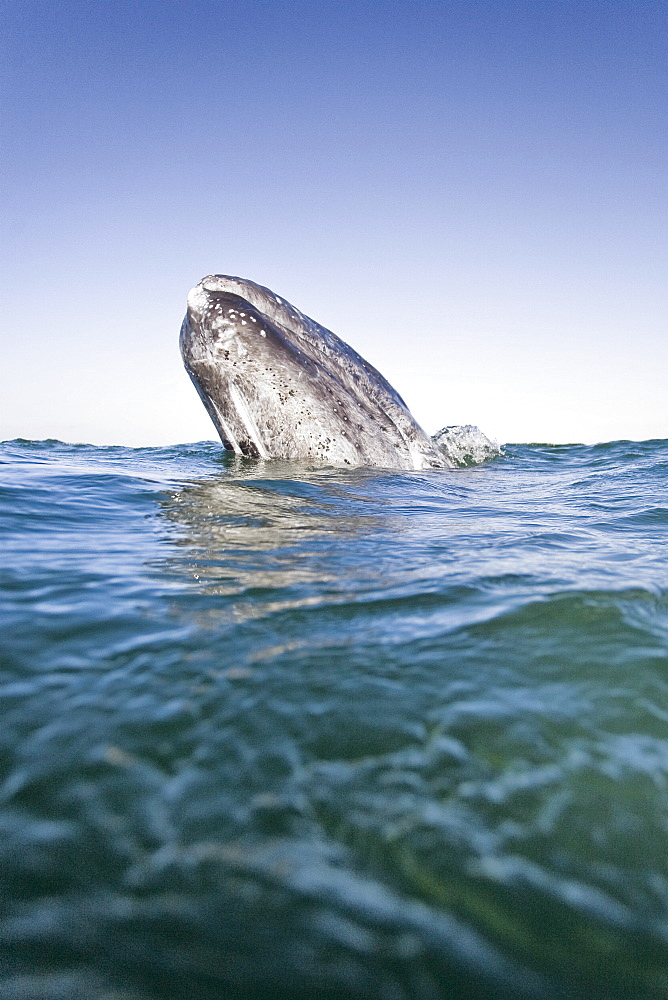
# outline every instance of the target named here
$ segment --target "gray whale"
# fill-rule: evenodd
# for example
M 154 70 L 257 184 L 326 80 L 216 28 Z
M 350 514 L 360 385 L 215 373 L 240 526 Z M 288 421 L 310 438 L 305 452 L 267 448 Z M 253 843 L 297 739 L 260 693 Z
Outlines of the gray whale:
M 444 468 L 456 465 L 418 425 L 404 402 L 383 376 L 342 340 L 265 287 L 234 276 L 214 275 L 203 278 L 189 293 L 187 311 L 180 333 L 180 346 L 184 364 L 226 448 L 246 456 L 306 460 L 341 466 L 377 466 L 396 469 Z

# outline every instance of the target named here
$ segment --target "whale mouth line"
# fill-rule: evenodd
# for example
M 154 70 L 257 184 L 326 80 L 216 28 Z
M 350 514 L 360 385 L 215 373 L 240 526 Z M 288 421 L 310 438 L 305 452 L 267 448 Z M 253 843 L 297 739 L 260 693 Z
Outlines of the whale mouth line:
M 238 416 L 246 431 L 249 439 L 256 450 L 258 457 L 265 459 L 270 458 L 270 454 L 263 442 L 257 425 L 247 401 L 243 393 L 239 387 L 234 381 L 230 381 L 229 386 L 230 399 L 236 411 Z M 242 453 L 241 448 L 239 453 Z

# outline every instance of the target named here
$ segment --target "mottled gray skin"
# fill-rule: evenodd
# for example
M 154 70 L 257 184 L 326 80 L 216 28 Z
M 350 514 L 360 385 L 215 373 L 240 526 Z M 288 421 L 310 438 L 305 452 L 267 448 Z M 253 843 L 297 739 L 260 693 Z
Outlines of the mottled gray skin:
M 402 399 L 377 370 L 340 339 L 264 287 L 237 277 L 218 275 L 205 277 L 189 294 L 187 312 L 181 329 L 180 344 L 184 364 L 226 448 L 253 457 L 311 460 L 322 464 L 414 469 L 451 467 L 451 463 L 415 421 Z

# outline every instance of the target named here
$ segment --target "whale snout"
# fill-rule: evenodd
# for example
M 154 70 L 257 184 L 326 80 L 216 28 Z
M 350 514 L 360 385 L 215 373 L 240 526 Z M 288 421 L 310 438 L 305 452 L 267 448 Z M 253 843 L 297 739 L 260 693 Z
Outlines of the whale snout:
M 185 331 L 182 344 L 182 350 L 189 340 L 188 352 L 190 357 L 202 359 L 210 355 L 218 365 L 236 367 L 239 360 L 264 353 L 275 332 L 271 322 L 252 304 L 235 290 L 224 287 L 218 278 L 205 279 L 192 289 L 188 295 Z
M 187 309 L 189 317 L 196 321 L 201 321 L 209 306 L 209 297 L 206 291 L 200 283 L 192 288 L 188 294 L 187 301 Z

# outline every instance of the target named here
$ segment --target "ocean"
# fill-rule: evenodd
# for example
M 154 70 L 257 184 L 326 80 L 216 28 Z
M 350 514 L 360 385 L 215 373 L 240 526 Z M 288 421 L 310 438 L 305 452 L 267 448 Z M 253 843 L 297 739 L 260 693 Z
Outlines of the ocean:
M 276 1000 L 660 1000 L 668 997 L 668 440 L 581 445 L 507 445 L 495 459 L 453 470 L 405 473 L 241 459 L 211 443 L 136 449 L 15 440 L 0 446 L 1 507 L 0 704 L 0 999 L 5 1000 Z

